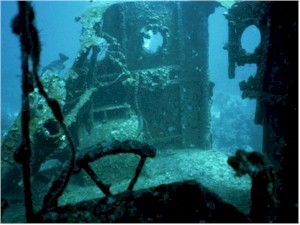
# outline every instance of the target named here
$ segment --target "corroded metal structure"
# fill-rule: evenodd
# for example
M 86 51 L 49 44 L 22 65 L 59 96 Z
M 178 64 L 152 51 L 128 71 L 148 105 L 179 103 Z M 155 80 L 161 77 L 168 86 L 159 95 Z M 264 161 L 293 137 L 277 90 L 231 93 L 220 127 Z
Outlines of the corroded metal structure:
M 19 183 L 21 176 L 13 158 L 13 151 L 20 146 L 15 157 L 22 164 L 21 153 L 26 143 L 32 148 L 32 158 L 27 154 L 26 168 L 33 171 L 33 176 L 25 179 L 30 185 L 30 179 L 34 180 L 42 163 L 58 154 L 65 160 L 70 157 L 67 138 L 72 148 L 72 160 L 64 164 L 61 173 L 54 180 L 44 199 L 42 209 L 36 213 L 31 209 L 27 215 L 28 221 L 41 222 L 100 222 L 188 222 L 296 222 L 297 196 L 297 173 L 292 166 L 297 164 L 297 132 L 290 132 L 290 128 L 296 125 L 292 119 L 297 118 L 297 81 L 297 50 L 289 44 L 297 42 L 297 3 L 257 2 L 240 2 L 235 4 L 226 15 L 229 26 L 229 41 L 226 47 L 229 53 L 229 77 L 234 78 L 235 66 L 254 62 L 258 67 L 257 74 L 246 81 L 240 83 L 243 98 L 255 98 L 257 102 L 255 122 L 264 126 L 264 151 L 273 164 L 269 164 L 265 156 L 257 153 L 247 153 L 241 150 L 228 161 L 238 175 L 250 174 L 253 182 L 251 192 L 253 204 L 249 216 L 243 214 L 200 184 L 193 182 L 174 183 L 136 191 L 132 191 L 147 157 L 154 157 L 156 152 L 153 147 L 138 141 L 165 147 L 171 142 L 173 147 L 210 149 L 212 144 L 210 129 L 210 110 L 213 87 L 208 74 L 208 17 L 219 4 L 215 2 L 162 2 L 158 3 L 146 2 L 124 2 L 90 9 L 80 17 L 74 18 L 83 26 L 81 45 L 74 63 L 64 82 L 57 75 L 45 74 L 37 90 L 29 89 L 25 92 L 31 100 L 30 110 L 32 127 L 26 134 L 26 140 L 21 143 L 20 118 L 17 119 L 2 144 L 2 177 L 6 178 L 6 191 Z M 110 186 L 101 182 L 89 164 L 102 156 L 128 152 L 140 155 L 141 159 L 138 166 L 126 192 L 116 195 L 111 195 Z M 81 171 L 85 170 L 100 190 L 108 196 L 58 208 L 58 200 L 64 191 L 71 176 Z M 241 36 L 246 27 L 253 24 L 259 28 L 262 38 L 261 43 L 252 55 L 247 53 L 242 49 L 240 42 Z M 164 42 L 156 52 L 146 51 L 145 42 L 154 34 L 160 34 Z M 34 60 L 39 61 L 39 49 L 28 53 Z M 99 142 L 110 138 L 135 140 Z M 75 148 L 66 128 L 70 131 L 75 144 L 77 153 L 75 158 Z M 21 10 L 27 7 L 34 16 L 33 10 L 24 2 Z M 16 31 L 22 21 L 18 19 L 14 23 Z M 50 87 L 54 80 L 62 86 Z M 29 19 L 32 27 L 32 18 L 25 13 L 23 17 Z M 58 101 L 63 108 L 64 115 L 61 115 Z M 35 82 L 39 81 L 35 68 Z M 30 73 L 26 72 L 24 78 L 30 77 Z M 112 129 L 118 123 L 118 131 Z M 63 88 L 67 92 L 61 92 L 58 88 Z M 48 96 L 43 89 L 49 89 Z M 147 202 L 151 207 L 143 207 Z M 46 96 L 46 102 L 40 95 Z M 44 151 L 38 151 L 41 145 Z M 259 202 L 263 194 L 263 203 Z M 30 114 L 24 109 L 23 114 Z
M 63 108 L 64 122 L 69 129 L 77 147 L 83 149 L 108 139 L 133 139 L 164 147 L 172 145 L 172 148 L 193 148 L 210 149 L 212 145 L 210 126 L 210 110 L 213 84 L 209 81 L 208 70 L 208 18 L 218 4 L 214 2 L 161 2 L 157 5 L 150 2 L 130 2 L 113 4 L 108 2 L 102 6 L 91 8 L 75 20 L 81 23 L 82 27 L 81 45 L 73 65 L 65 79 L 50 71 L 45 71 L 40 79 L 51 99 L 57 99 Z M 31 165 L 35 174 L 38 171 L 42 163 L 50 159 L 56 158 L 63 160 L 69 157 L 67 139 L 43 97 L 36 88 L 30 95 L 31 116 L 32 115 L 30 130 L 33 153 Z M 15 164 L 13 157 L 13 151 L 21 142 L 21 121 L 19 117 L 15 122 L 2 142 L 2 171 L 3 177 L 10 177 L 14 174 L 14 179 L 9 179 L 8 185 L 19 183 L 21 174 Z M 155 34 L 160 33 L 163 39 L 163 45 L 154 53 L 148 53 L 143 47 L 145 39 L 149 39 L 149 31 Z M 43 152 L 39 149 L 43 145 Z
M 74 137 L 80 136 L 77 131 L 84 125 L 88 132 L 92 132 L 92 127 L 104 118 L 99 116 L 99 112 L 111 107 L 113 101 L 115 110 L 119 112 L 124 104 L 129 105 L 130 110 L 143 120 L 146 127 L 145 141 L 166 146 L 169 142 L 174 146 L 187 148 L 194 147 L 205 149 L 210 149 L 212 145 L 210 129 L 210 110 L 213 84 L 209 81 L 208 72 L 208 17 L 214 10 L 216 3 L 212 2 L 192 3 L 161 2 L 157 5 L 150 2 L 133 2 L 115 4 L 108 8 L 99 22 L 94 24 L 94 40 L 101 38 L 109 47 L 104 59 L 98 60 L 100 53 L 99 42 L 95 41 L 95 45 L 90 45 L 80 53 L 72 68 L 78 75 L 67 82 L 68 95 L 65 111 L 69 112 L 77 102 L 67 104 L 88 88 L 97 88 L 85 108 L 85 113 L 81 114 L 84 122 L 78 117 L 78 122 L 74 124 Z M 144 39 L 147 39 L 150 32 L 162 34 L 163 44 L 154 54 L 146 52 L 143 48 Z M 92 20 L 97 13 L 89 13 L 77 19 L 84 24 L 87 16 L 91 17 L 88 21 Z M 94 8 L 95 12 L 100 9 Z
M 298 102 L 297 86 L 298 82 L 298 55 L 297 50 L 298 28 L 297 18 L 298 12 L 298 2 L 292 2 L 286 3 L 280 2 L 241 2 L 230 9 L 227 17 L 229 26 L 229 42 L 227 46 L 229 53 L 229 77 L 234 78 L 235 65 L 243 65 L 247 63 L 253 63 L 257 64 L 257 73 L 246 81 L 240 82 L 240 87 L 243 92 L 242 98 L 254 98 L 257 102 L 255 118 L 255 123 L 263 125 L 263 151 L 268 157 L 279 172 L 280 178 L 282 181 L 282 191 L 280 197 L 281 203 L 281 216 L 286 219 L 295 221 L 297 213 L 296 213 L 298 182 L 298 171 L 296 166 L 298 162 L 297 112 Z M 245 28 L 250 25 L 256 25 L 259 29 L 261 33 L 261 42 L 253 54 L 247 54 L 241 47 L 241 35 Z

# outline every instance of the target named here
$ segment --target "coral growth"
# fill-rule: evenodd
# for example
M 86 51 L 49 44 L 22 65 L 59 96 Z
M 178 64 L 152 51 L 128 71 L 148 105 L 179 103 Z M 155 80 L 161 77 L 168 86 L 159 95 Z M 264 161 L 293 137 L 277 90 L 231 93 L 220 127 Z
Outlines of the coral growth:
M 75 18 L 77 19 L 75 20 L 80 22 L 82 26 L 82 32 L 81 47 L 79 53 L 87 51 L 90 47 L 95 46 L 99 46 L 106 43 L 105 39 L 100 37 L 99 38 L 99 34 L 97 34 L 97 30 L 102 30 L 103 18 L 102 19 L 103 14 L 109 6 L 113 4 L 113 2 L 101 2 L 101 6 L 88 9 L 86 12 L 79 17 Z M 99 29 L 95 29 L 95 26 L 101 26 L 97 28 Z

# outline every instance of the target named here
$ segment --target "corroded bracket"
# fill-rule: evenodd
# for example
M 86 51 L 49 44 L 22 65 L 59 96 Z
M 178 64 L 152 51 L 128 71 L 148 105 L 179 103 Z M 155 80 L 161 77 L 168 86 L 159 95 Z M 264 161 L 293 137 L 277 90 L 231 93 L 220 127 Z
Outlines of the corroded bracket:
M 144 164 L 147 157 L 153 158 L 156 154 L 156 149 L 153 147 L 135 140 L 130 140 L 120 141 L 115 140 L 111 141 L 106 141 L 85 149 L 83 149 L 77 154 L 75 163 L 75 167 L 71 174 L 78 174 L 83 168 L 99 188 L 105 195 L 111 195 L 109 188 L 111 186 L 103 184 L 96 174 L 88 164 L 91 163 L 99 159 L 104 156 L 117 154 L 122 153 L 131 153 L 140 155 L 141 159 L 136 169 L 135 174 L 129 185 L 127 190 L 130 191 L 132 190 L 142 170 Z M 57 207 L 58 199 L 64 191 L 66 186 L 62 189 L 60 184 L 64 183 L 65 175 L 70 169 L 69 163 L 66 163 L 59 176 L 54 179 L 50 188 L 47 194 L 44 199 L 42 213 L 46 213 L 50 210 Z
M 276 212 L 278 205 L 276 197 L 277 187 L 276 187 L 278 180 L 274 169 L 265 155 L 258 152 L 248 152 L 238 149 L 236 155 L 228 158 L 228 163 L 235 171 L 237 176 L 242 176 L 247 174 L 251 177 L 252 181 L 251 194 L 251 200 L 252 202 L 249 217 L 252 222 L 276 222 Z
M 132 190 L 136 182 L 145 162 L 146 158 L 149 157 L 153 158 L 156 154 L 156 149 L 153 147 L 135 140 L 131 140 L 119 141 L 116 140 L 112 141 L 106 141 L 81 151 L 85 154 L 80 154 L 77 156 L 76 165 L 74 172 L 75 174 L 79 173 L 83 169 L 84 169 L 100 189 L 105 195 L 111 194 L 108 186 L 103 184 L 93 171 L 92 171 L 88 164 L 93 162 L 99 159 L 104 156 L 117 154 L 124 153 L 131 153 L 140 155 L 141 159 L 136 169 L 135 175 L 131 181 L 129 185 L 127 190 Z

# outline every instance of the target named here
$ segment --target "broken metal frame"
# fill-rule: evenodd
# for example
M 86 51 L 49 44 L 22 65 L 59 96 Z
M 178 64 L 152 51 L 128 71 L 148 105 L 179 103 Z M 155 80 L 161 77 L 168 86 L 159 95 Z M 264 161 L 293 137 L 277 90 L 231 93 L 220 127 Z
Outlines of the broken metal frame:
M 248 80 L 240 83 L 240 87 L 242 91 L 242 98 L 253 98 L 257 99 L 255 118 L 255 124 L 262 124 L 263 114 L 262 109 L 263 99 L 260 99 L 262 95 L 261 88 L 262 90 L 262 84 L 266 70 L 267 51 L 269 46 L 270 20 L 268 16 L 269 6 L 269 2 L 244 2 L 241 4 L 235 5 L 231 8 L 229 10 L 228 14 L 225 14 L 225 18 L 228 19 L 228 44 L 223 48 L 228 50 L 228 75 L 230 79 L 235 79 L 235 70 L 236 66 L 243 66 L 246 64 L 257 64 L 257 71 L 253 78 L 252 75 Z M 255 25 L 259 30 L 261 34 L 261 41 L 259 45 L 253 53 L 248 53 L 241 47 L 241 38 L 244 30 L 251 25 Z
M 76 155 L 75 166 L 72 171 L 72 175 L 77 174 L 82 170 L 85 170 L 90 177 L 101 191 L 106 195 L 111 195 L 110 189 L 110 185 L 107 185 L 102 182 L 90 166 L 89 164 L 105 156 L 109 155 L 113 155 L 123 153 L 131 153 L 135 154 L 140 155 L 141 159 L 136 169 L 135 174 L 130 183 L 126 191 L 132 191 L 135 184 L 141 172 L 147 157 L 153 158 L 156 154 L 156 149 L 146 144 L 137 141 L 131 140 L 119 141 L 115 140 L 101 143 L 88 148 L 80 150 Z M 63 168 L 61 173 L 53 180 L 50 188 L 48 192 L 44 197 L 42 209 L 39 213 L 44 216 L 52 210 L 58 207 L 58 200 L 61 195 L 65 189 L 66 185 L 63 187 L 60 185 L 65 182 L 65 174 L 69 169 L 69 165 L 66 163 Z
M 295 222 L 298 218 L 298 171 L 297 167 L 298 163 L 298 129 L 297 125 L 298 115 L 298 53 L 297 49 L 298 33 L 298 2 L 279 2 L 275 1 L 267 2 L 245 2 L 236 3 L 230 10 L 227 16 L 229 27 L 229 42 L 227 46 L 229 57 L 229 74 L 230 78 L 234 78 L 234 70 L 236 65 L 243 65 L 247 63 L 257 63 L 257 69 L 256 75 L 240 83 L 243 98 L 256 99 L 256 104 L 255 123 L 263 125 L 263 151 L 272 163 L 274 167 L 278 172 L 281 183 L 281 190 L 279 195 L 280 207 L 278 221 L 284 222 L 291 221 Z M 241 36 L 244 29 L 248 26 L 253 24 L 257 26 L 261 33 L 261 43 L 256 49 L 253 54 L 248 54 L 241 47 Z

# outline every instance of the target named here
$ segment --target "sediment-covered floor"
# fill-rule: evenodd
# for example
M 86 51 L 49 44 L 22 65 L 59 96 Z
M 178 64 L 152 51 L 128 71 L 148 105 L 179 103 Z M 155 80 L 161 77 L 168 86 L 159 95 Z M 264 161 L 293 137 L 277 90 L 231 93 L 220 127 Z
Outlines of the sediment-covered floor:
M 233 205 L 246 214 L 250 207 L 250 195 L 251 181 L 249 177 L 236 177 L 232 168 L 228 166 L 227 161 L 228 156 L 216 150 L 186 149 L 164 150 L 159 150 L 155 158 L 147 160 L 142 172 L 134 188 L 134 190 L 185 180 L 196 180 L 217 194 L 225 201 Z M 134 171 L 140 157 L 130 154 L 119 154 L 121 155 L 104 157 L 98 161 L 94 162 L 92 166 L 105 183 L 112 184 L 111 191 L 114 194 L 126 190 Z M 60 205 L 78 202 L 84 200 L 102 197 L 103 193 L 86 176 L 78 177 L 74 176 L 59 201 Z M 21 202 L 11 203 L 2 216 L 2 222 L 25 222 L 24 217 L 24 208 Z M 33 187 L 33 191 L 35 210 L 39 210 L 42 202 L 42 197 L 45 193 L 48 185 L 37 182 Z

